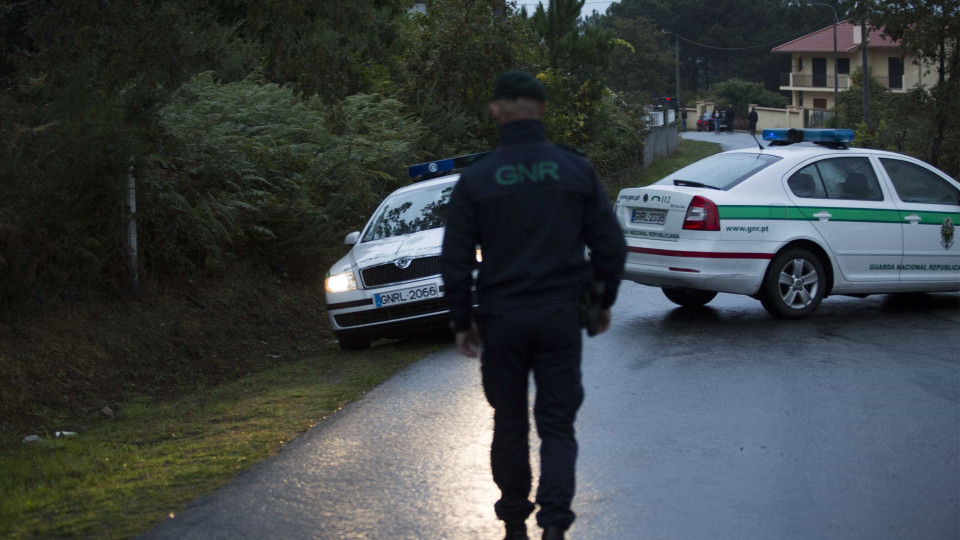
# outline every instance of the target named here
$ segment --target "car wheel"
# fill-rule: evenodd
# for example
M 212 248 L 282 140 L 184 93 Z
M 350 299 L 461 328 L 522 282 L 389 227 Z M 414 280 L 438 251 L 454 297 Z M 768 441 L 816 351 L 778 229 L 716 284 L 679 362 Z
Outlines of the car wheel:
M 826 283 L 822 262 L 808 250 L 797 248 L 787 250 L 774 258 L 769 267 L 763 283 L 760 298 L 765 309 L 775 317 L 786 319 L 796 319 L 808 316 L 818 308 L 825 294 Z
M 341 349 L 348 351 L 361 350 L 369 348 L 371 343 L 370 339 L 361 336 L 353 335 L 336 335 Z
M 661 289 L 663 293 L 671 302 L 684 307 L 700 307 L 705 305 L 717 296 L 717 292 L 700 290 L 687 288 L 671 288 L 665 287 Z

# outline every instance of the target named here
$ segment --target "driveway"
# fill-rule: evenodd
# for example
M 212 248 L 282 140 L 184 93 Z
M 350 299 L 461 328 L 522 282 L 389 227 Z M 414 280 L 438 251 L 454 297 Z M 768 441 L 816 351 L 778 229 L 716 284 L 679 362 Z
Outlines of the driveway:
M 748 132 L 722 132 L 720 133 L 710 132 L 685 131 L 680 133 L 680 137 L 684 139 L 717 143 L 721 145 L 724 151 L 742 148 L 758 148 L 758 140 L 765 148 L 768 143 L 762 140 L 758 132 L 756 141 Z
M 624 282 L 610 333 L 586 341 L 584 356 L 585 401 L 577 424 L 581 449 L 575 510 L 579 515 L 568 537 L 587 539 L 956 539 L 960 525 L 960 294 L 828 298 L 813 317 L 795 322 L 771 319 L 755 299 L 721 294 L 704 309 L 681 309 L 669 303 L 657 289 Z M 481 393 L 478 364 L 447 347 L 405 370 L 288 444 L 277 456 L 251 468 L 222 489 L 200 499 L 144 536 L 155 539 L 353 539 L 496 539 L 504 533 L 491 508 L 498 495 L 488 470 L 491 412 Z M 540 535 L 531 516 L 530 531 Z

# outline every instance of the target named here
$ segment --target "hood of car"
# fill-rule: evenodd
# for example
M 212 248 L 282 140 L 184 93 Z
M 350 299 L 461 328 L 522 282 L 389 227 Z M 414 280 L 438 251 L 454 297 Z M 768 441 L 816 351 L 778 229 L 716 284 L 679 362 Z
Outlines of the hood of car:
M 437 228 L 411 234 L 358 244 L 353 247 L 350 256 L 353 260 L 353 264 L 360 269 L 392 262 L 404 257 L 415 258 L 440 255 L 442 247 L 444 228 Z

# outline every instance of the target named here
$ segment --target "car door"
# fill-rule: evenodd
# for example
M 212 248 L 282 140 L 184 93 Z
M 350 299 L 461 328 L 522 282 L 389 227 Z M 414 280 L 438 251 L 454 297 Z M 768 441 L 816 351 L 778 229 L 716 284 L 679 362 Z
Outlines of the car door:
M 960 190 L 957 185 L 933 170 L 915 162 L 895 157 L 880 157 L 879 161 L 895 192 L 903 232 L 904 252 L 900 273 L 900 281 L 939 281 L 960 282 L 960 242 L 955 236 L 955 228 L 960 219 Z
M 788 180 L 789 191 L 803 218 L 810 221 L 834 255 L 843 278 L 852 282 L 879 281 L 896 281 L 900 278 L 898 268 L 902 258 L 902 233 L 898 211 L 892 197 L 885 194 L 869 158 L 865 156 L 828 157 L 807 164 L 790 176 Z

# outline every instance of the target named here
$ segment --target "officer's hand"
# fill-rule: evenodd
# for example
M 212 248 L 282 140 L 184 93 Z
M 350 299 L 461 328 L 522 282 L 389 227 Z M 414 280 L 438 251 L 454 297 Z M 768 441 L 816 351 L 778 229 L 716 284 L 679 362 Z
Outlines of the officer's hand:
M 478 350 L 482 345 L 482 340 L 478 330 L 475 325 L 468 331 L 457 332 L 455 335 L 456 343 L 461 353 L 465 356 L 473 358 L 478 357 Z
M 611 324 L 612 316 L 611 309 L 608 308 L 600 311 L 597 326 L 597 335 L 602 334 L 608 330 Z

